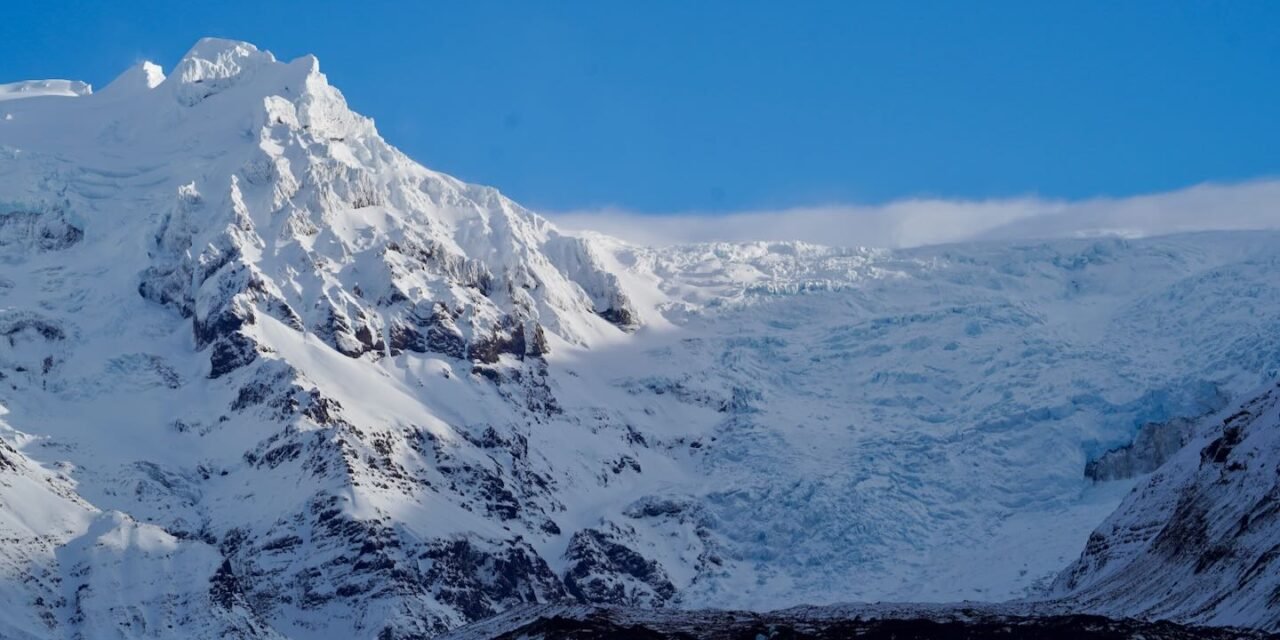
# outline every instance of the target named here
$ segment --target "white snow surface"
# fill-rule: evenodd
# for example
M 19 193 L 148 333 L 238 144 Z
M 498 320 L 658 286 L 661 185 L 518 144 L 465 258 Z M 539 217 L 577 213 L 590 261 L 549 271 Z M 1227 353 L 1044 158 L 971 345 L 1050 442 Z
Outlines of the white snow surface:
M 1207 414 L 1276 375 L 1280 360 L 1280 233 L 1211 232 L 1142 239 L 1104 238 L 954 245 L 892 251 L 777 242 L 641 247 L 596 234 L 570 235 L 495 192 L 421 167 L 382 140 L 371 121 L 350 111 L 310 56 L 285 63 L 247 43 L 210 39 L 199 42 L 166 77 L 155 65 L 138 65 L 97 94 L 77 85 L 30 85 L 82 97 L 5 100 L 0 129 L 0 527 L 7 544 L 0 551 L 0 635 L 7 637 L 211 637 L 370 638 L 435 633 L 522 602 L 551 600 L 577 588 L 614 603 L 762 609 L 850 601 L 1000 600 L 1041 593 L 1139 479 L 1094 484 L 1082 474 L 1087 460 L 1129 442 L 1141 424 Z M 598 555 L 619 544 L 657 568 L 640 574 L 575 554 L 591 529 Z M 491 357 L 481 354 L 491 339 L 509 341 Z M 1 86 L 0 99 L 33 90 Z
M 85 96 L 92 93 L 92 87 L 85 82 L 53 79 L 55 80 L 37 80 L 0 84 L 0 101 L 5 101 L 49 96 L 62 97 L 76 97 Z

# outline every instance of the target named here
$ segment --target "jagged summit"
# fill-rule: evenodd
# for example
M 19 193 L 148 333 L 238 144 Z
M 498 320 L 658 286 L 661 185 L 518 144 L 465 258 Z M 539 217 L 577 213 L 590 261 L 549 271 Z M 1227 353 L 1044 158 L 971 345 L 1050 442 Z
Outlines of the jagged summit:
M 165 74 L 160 66 L 150 61 L 144 61 L 138 63 L 119 75 L 98 94 L 107 95 L 127 94 L 137 91 L 143 91 L 153 89 L 165 81 Z
M 257 46 L 249 42 L 232 39 L 216 37 L 204 37 L 197 41 L 182 57 L 179 66 L 184 62 L 191 60 L 200 60 L 212 63 L 230 58 L 253 58 L 263 60 L 267 62 L 275 62 L 276 58 L 271 52 L 259 50 Z
M 250 43 L 214 38 L 205 38 L 196 43 L 175 66 L 167 81 L 179 102 L 187 106 L 193 106 L 211 96 L 238 85 L 246 85 L 257 82 L 269 82 L 266 90 L 290 95 L 304 90 L 310 75 L 319 73 L 318 63 L 313 56 L 305 56 L 290 63 L 279 63 L 271 52 L 260 50 Z
M 110 162 L 115 173 L 155 174 L 155 167 L 119 167 L 120 153 L 127 148 L 153 161 L 178 163 L 162 183 L 146 185 L 150 197 L 171 200 L 153 259 L 161 259 L 166 251 L 215 251 L 222 257 L 192 256 L 192 260 L 218 261 L 233 253 L 244 257 L 246 245 L 257 251 L 311 254 L 341 261 L 362 251 L 409 251 L 419 260 L 429 255 L 462 277 L 496 286 L 476 311 L 479 332 L 497 322 L 550 324 L 567 341 L 581 343 L 608 323 L 578 319 L 579 311 L 608 313 L 610 308 L 594 309 L 599 302 L 626 305 L 625 296 L 601 273 L 583 244 L 560 236 L 550 224 L 490 190 L 471 186 L 421 168 L 382 140 L 369 120 L 350 111 L 340 93 L 328 84 L 311 55 L 285 64 L 248 43 L 206 38 L 195 45 L 162 83 L 154 84 L 158 71 L 145 65 L 128 71 L 106 93 L 119 94 L 126 83 L 157 88 L 108 105 L 86 104 L 73 109 L 77 126 L 59 140 L 41 133 L 40 120 L 66 120 L 72 113 L 16 112 L 29 126 L 0 131 L 0 142 L 33 156 L 48 154 L 97 166 Z M 143 289 L 186 312 L 195 311 L 196 294 L 187 290 L 186 270 L 178 271 L 184 282 L 144 283 Z M 427 287 L 390 260 L 382 274 L 368 274 L 363 287 Z M 556 245 L 555 257 L 573 262 L 573 282 L 540 254 L 543 245 Z M 518 305 L 523 320 L 503 320 L 491 301 Z M 355 241 L 349 234 L 362 229 L 383 236 L 383 242 Z M 347 314 L 367 315 L 351 308 L 321 314 L 344 325 Z M 519 291 L 523 279 L 542 283 L 532 298 Z M 49 192 L 48 186 L 36 183 L 30 197 Z M 364 349 L 388 340 L 371 337 Z M 369 215 L 383 216 L 374 229 Z M 310 287 L 293 293 L 309 296 Z M 357 349 L 342 338 L 347 351 Z

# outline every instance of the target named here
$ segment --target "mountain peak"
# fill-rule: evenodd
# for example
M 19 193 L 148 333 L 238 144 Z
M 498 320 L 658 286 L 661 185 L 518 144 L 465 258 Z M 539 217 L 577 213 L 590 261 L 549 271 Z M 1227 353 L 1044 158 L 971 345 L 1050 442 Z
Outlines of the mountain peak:
M 161 66 L 149 61 L 143 61 L 134 65 L 122 73 L 99 93 L 104 94 L 112 94 L 128 92 L 136 90 L 150 90 L 162 84 L 166 78 Z
M 264 57 L 270 61 L 275 61 L 275 56 L 268 51 L 263 51 L 251 43 L 243 41 L 213 37 L 204 37 L 197 41 L 182 58 L 178 65 L 190 60 L 201 60 L 211 62 L 229 59 L 256 56 Z
M 204 38 L 197 42 L 179 61 L 169 79 L 180 102 L 187 106 L 194 106 L 208 97 L 249 80 L 264 68 L 274 65 L 277 61 L 274 55 L 246 42 L 213 38 Z

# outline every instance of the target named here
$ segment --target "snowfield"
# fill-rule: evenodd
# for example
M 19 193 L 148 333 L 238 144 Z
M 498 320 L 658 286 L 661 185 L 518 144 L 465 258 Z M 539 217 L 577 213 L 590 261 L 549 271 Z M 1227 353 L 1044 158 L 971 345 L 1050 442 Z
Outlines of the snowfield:
M 0 636 L 8 638 L 423 638 L 524 604 L 565 601 L 627 606 L 763 609 L 857 601 L 937 602 L 1071 597 L 1083 610 L 1277 628 L 1273 592 L 1251 587 L 1237 602 L 1221 577 L 1218 601 L 1161 601 L 1160 566 L 1198 555 L 1123 553 L 1148 563 L 1139 577 L 1094 576 L 1098 534 L 1147 517 L 1140 488 L 1167 476 L 1193 487 L 1196 452 L 1234 405 L 1257 396 L 1280 366 L 1280 232 L 1209 232 L 1140 239 L 1021 240 L 890 250 L 773 242 L 641 247 L 594 233 L 570 234 L 491 190 L 419 166 L 380 138 L 372 121 L 350 111 L 310 56 L 285 63 L 247 43 L 204 39 L 168 74 L 143 62 L 101 91 L 61 80 L 0 86 L 0 529 Z M 1233 561 L 1276 575 L 1276 509 L 1256 508 L 1253 539 L 1230 546 Z M 1268 492 L 1276 461 L 1259 453 L 1252 490 Z M 1142 598 L 1098 596 L 1100 585 L 1121 585 Z M 1202 511 L 1234 499 L 1231 490 L 1213 489 Z M 1177 583 L 1194 591 L 1199 570 Z

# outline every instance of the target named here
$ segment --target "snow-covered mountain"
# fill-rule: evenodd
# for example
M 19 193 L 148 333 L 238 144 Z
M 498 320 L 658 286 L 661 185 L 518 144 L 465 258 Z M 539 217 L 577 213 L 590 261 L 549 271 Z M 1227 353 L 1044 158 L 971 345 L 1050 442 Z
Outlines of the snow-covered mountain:
M 595 234 L 570 235 L 497 193 L 423 168 L 380 139 L 371 121 L 351 112 L 310 56 L 286 63 L 245 43 L 204 39 L 168 74 L 143 62 L 97 93 L 76 82 L 50 81 L 0 86 L 0 536 L 0 637 L 422 638 L 527 603 L 574 601 L 629 606 L 768 608 L 856 600 L 939 601 L 1098 593 L 1115 579 L 1101 572 L 1093 533 L 1136 483 L 1151 483 L 1188 456 L 1184 441 L 1207 437 L 1201 421 L 1273 378 L 1280 363 L 1280 233 L 1211 233 L 1142 240 L 1101 239 L 945 246 L 901 251 L 831 248 L 791 242 L 643 248 Z M 1110 613 L 1220 620 L 1149 594 L 1128 604 L 1103 596 L 1078 601 Z M 1275 627 L 1275 601 L 1220 619 Z M 1233 549 L 1233 559 L 1255 557 L 1275 525 Z M 1143 492 L 1131 495 L 1106 526 L 1147 509 Z M 1122 551 L 1135 564 L 1152 553 L 1136 541 Z M 1231 488 L 1205 490 L 1205 501 L 1229 500 Z M 1087 542 L 1091 551 L 1054 583 Z

